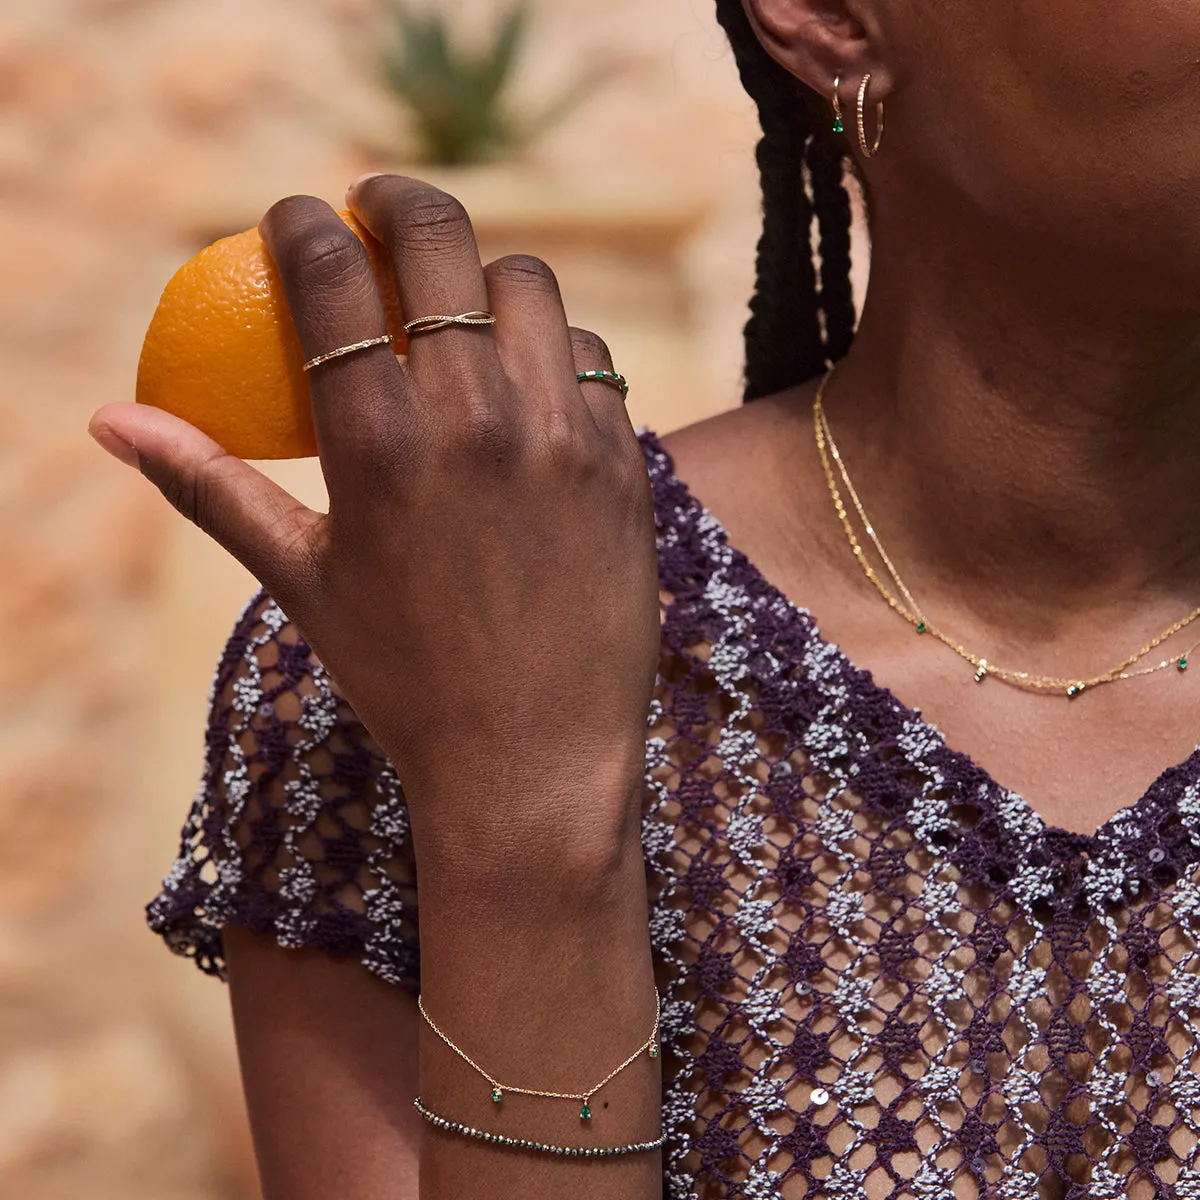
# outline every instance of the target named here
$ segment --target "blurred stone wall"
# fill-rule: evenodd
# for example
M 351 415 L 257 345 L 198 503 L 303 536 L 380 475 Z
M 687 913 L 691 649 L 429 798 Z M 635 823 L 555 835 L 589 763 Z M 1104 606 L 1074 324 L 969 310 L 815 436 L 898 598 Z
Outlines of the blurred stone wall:
M 143 480 L 107 459 L 85 435 L 87 416 L 103 402 L 131 398 L 140 340 L 164 281 L 181 261 L 214 237 L 252 224 L 275 197 L 302 190 L 338 201 L 346 184 L 364 170 L 403 166 L 409 160 L 402 122 L 370 76 L 372 0 L 6 0 L 0 8 L 0 623 L 0 829 L 0 1196 L 32 1200 L 240 1200 L 256 1195 L 222 987 L 166 955 L 143 929 L 141 910 L 169 863 L 200 766 L 205 698 L 213 665 L 231 621 L 254 585 L 241 568 L 172 514 Z M 561 272 L 572 319 L 604 332 L 635 383 L 633 417 L 663 431 L 737 403 L 742 322 L 759 214 L 750 150 L 756 127 L 706 0 L 545 0 L 521 86 L 532 99 L 546 94 L 586 62 L 611 61 L 621 73 L 516 171 L 458 181 L 478 200 L 484 249 L 547 248 Z M 538 195 L 562 227 L 545 247 L 521 219 L 522 196 Z M 278 464 L 271 472 L 316 503 L 322 491 L 314 463 Z M 495 0 L 462 1 L 463 25 L 474 29 L 496 12 Z

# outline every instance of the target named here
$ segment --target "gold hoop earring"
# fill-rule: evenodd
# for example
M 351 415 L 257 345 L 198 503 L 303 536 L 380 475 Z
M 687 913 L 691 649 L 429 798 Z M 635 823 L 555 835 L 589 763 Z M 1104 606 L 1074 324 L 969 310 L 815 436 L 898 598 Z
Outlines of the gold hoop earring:
M 857 127 L 859 143 L 865 158 L 875 158 L 879 151 L 884 131 L 884 105 L 882 101 L 877 102 L 877 126 L 875 139 L 872 146 L 868 146 L 866 136 L 864 111 L 866 106 L 868 90 L 872 75 L 868 72 L 863 78 L 858 90 L 857 105 Z
M 834 118 L 833 131 L 836 135 L 844 133 L 844 123 L 839 94 L 841 82 L 841 76 L 835 78 L 833 91 L 832 102 Z

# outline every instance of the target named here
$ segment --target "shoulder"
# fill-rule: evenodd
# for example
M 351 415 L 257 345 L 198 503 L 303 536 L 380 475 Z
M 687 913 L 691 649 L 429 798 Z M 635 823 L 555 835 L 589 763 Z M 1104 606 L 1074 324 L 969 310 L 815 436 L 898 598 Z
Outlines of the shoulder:
M 803 393 L 797 390 L 737 407 L 663 435 L 659 440 L 674 462 L 677 474 L 706 501 L 708 492 L 715 498 L 744 490 L 747 477 L 776 470 L 787 453 L 802 437 Z
M 759 521 L 780 504 L 786 494 L 793 501 L 797 482 L 811 475 L 813 444 L 811 429 L 811 387 L 805 386 L 772 397 L 745 404 L 663 435 L 658 441 L 673 461 L 675 472 L 694 496 L 732 531 L 745 524 L 744 518 L 753 513 Z
M 747 465 L 755 458 L 761 415 L 748 405 L 726 411 L 663 435 L 658 439 L 673 461 L 677 474 L 687 482 L 697 484 L 735 470 L 738 464 Z
M 717 521 L 733 546 L 788 594 L 808 596 L 821 563 L 828 559 L 828 497 L 813 434 L 812 405 L 816 382 L 735 408 L 664 435 L 658 441 L 685 491 Z

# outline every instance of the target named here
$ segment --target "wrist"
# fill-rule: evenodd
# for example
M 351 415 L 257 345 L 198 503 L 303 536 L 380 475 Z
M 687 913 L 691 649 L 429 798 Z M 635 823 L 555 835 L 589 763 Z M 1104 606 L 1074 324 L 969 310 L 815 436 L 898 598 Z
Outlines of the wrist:
M 562 1013 L 584 1017 L 598 996 L 622 995 L 630 1004 L 653 989 L 645 868 L 640 853 L 609 872 L 572 877 L 556 869 L 537 875 L 530 872 L 500 888 L 468 872 L 442 877 L 432 886 L 428 872 L 420 880 L 420 916 L 423 989 L 442 1004 L 449 993 L 486 994 L 498 1010 L 517 1018 L 535 996 L 551 997 Z
M 477 782 L 444 780 L 408 799 L 423 910 L 429 896 L 444 886 L 485 900 L 540 891 L 550 903 L 569 902 L 571 896 L 595 904 L 634 874 L 644 879 L 644 861 L 641 843 L 642 775 L 626 773 L 611 780 L 581 772 L 561 773 L 548 783 Z
M 465 921 L 469 913 L 480 927 L 502 922 L 506 928 L 523 927 L 544 931 L 554 928 L 570 929 L 578 924 L 592 929 L 606 914 L 619 921 L 629 912 L 645 917 L 646 881 L 644 854 L 636 824 L 629 822 L 622 829 L 560 829 L 534 836 L 524 829 L 514 837 L 474 838 L 471 843 L 429 846 L 414 837 L 424 943 L 427 921 L 436 913 L 452 914 Z

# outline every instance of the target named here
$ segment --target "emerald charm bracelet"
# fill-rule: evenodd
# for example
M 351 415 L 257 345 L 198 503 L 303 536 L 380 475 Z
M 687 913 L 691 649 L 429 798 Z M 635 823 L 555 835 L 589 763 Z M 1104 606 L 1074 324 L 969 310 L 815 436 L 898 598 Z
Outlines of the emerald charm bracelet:
M 503 1084 L 486 1071 L 451 1040 L 431 1019 L 424 1006 L 422 997 L 418 996 L 418 1005 L 421 1016 L 438 1038 L 491 1085 L 491 1100 L 498 1105 L 506 1092 L 542 1098 L 577 1101 L 581 1103 L 580 1118 L 588 1121 L 592 1116 L 591 1102 L 592 1097 L 635 1061 L 645 1052 L 651 1059 L 659 1056 L 659 1037 L 661 1014 L 661 999 L 655 991 L 656 1007 L 653 1029 L 649 1037 L 625 1060 L 596 1085 L 584 1092 L 576 1093 L 564 1093 L 526 1088 Z

